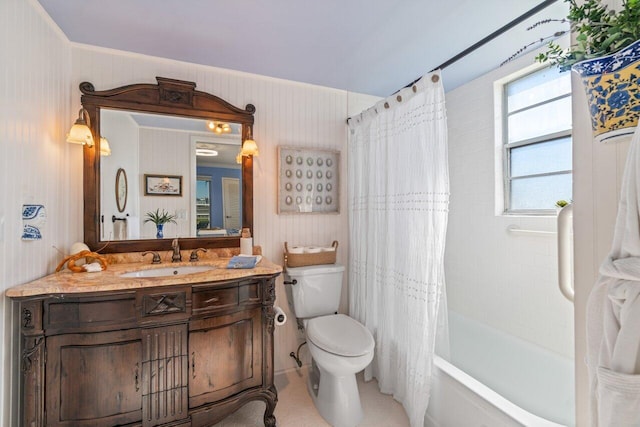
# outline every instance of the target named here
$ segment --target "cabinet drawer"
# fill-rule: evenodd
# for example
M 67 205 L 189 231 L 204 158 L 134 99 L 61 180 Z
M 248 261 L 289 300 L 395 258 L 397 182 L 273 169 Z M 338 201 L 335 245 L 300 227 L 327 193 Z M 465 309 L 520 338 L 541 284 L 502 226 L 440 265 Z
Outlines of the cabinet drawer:
M 213 289 L 204 290 L 193 293 L 193 311 L 198 312 L 206 310 L 217 310 L 237 306 L 239 302 L 239 294 L 238 287 L 233 286 L 229 288 Z
M 165 320 L 168 318 L 185 318 L 189 315 L 190 295 L 191 297 L 190 288 L 183 288 L 168 287 L 164 288 L 139 291 L 137 297 L 141 316 L 145 317 L 162 316 Z
M 124 325 L 136 323 L 135 294 L 124 294 L 105 297 L 67 298 L 51 299 L 45 302 L 45 328 L 48 328 L 48 332 L 60 328 L 71 330 L 78 328 Z
M 260 281 L 250 281 L 240 282 L 239 287 L 239 300 L 240 304 L 246 304 L 259 303 L 261 299 L 260 290 Z

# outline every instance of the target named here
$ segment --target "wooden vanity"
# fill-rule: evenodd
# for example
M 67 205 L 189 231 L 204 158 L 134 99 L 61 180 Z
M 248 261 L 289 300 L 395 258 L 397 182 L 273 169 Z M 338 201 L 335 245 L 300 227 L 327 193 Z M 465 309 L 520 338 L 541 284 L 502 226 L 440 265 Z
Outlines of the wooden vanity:
M 225 270 L 226 258 L 202 262 L 220 267 L 208 272 L 155 278 L 121 278 L 123 272 L 153 266 L 140 263 L 115 264 L 100 273 L 57 273 L 6 291 L 19 307 L 21 344 L 21 426 L 211 426 L 249 401 L 260 400 L 265 401 L 264 425 L 271 427 L 277 423 L 273 414 L 277 400 L 277 392 L 273 384 L 273 348 L 275 280 L 283 268 L 264 259 L 252 270 Z M 164 263 L 162 268 L 179 264 Z

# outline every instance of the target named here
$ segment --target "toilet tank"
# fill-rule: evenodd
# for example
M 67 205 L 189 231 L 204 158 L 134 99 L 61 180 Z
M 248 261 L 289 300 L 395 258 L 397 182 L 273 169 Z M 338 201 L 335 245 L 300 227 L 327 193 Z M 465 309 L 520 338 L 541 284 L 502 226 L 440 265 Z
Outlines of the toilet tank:
M 291 268 L 287 268 L 285 273 L 290 281 L 295 280 L 296 284 L 291 286 L 293 298 L 293 307 L 297 318 L 308 318 L 321 316 L 336 313 L 340 302 L 344 266 L 336 264 L 329 265 L 319 265 Z

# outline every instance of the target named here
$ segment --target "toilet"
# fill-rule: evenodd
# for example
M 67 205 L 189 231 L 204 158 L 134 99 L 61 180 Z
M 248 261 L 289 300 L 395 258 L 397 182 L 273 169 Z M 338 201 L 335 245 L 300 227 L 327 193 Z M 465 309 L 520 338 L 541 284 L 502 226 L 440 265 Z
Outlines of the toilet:
M 353 427 L 358 425 L 362 419 L 363 415 L 355 374 L 361 371 L 372 361 L 374 353 L 374 339 L 368 329 L 355 320 L 343 314 L 337 314 L 341 294 L 344 266 L 336 264 L 286 268 L 286 275 L 292 284 L 293 306 L 296 317 L 301 320 L 305 328 L 307 342 L 312 358 L 312 364 L 309 376 L 308 390 L 321 416 L 334 427 Z

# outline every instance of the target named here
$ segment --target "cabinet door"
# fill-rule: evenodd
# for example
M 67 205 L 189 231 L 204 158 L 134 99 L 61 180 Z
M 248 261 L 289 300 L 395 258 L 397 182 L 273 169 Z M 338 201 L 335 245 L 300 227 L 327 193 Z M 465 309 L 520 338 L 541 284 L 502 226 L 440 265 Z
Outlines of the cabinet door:
M 222 316 L 209 318 L 192 323 L 189 335 L 189 376 L 189 404 L 190 408 L 217 401 L 248 388 L 262 385 L 262 321 L 260 308 L 253 309 Z
M 128 330 L 87 334 L 66 334 L 47 338 L 46 390 L 47 388 L 46 411 L 47 426 L 89 426 L 94 427 L 119 425 L 140 421 L 142 413 L 142 391 L 141 380 L 142 342 L 139 330 Z

